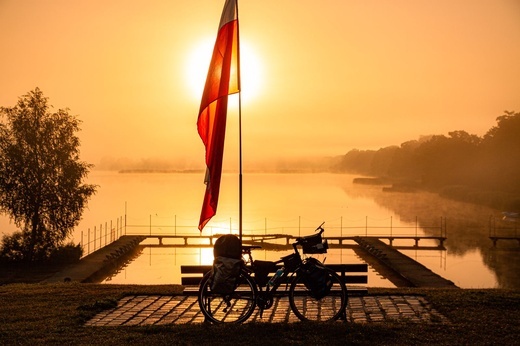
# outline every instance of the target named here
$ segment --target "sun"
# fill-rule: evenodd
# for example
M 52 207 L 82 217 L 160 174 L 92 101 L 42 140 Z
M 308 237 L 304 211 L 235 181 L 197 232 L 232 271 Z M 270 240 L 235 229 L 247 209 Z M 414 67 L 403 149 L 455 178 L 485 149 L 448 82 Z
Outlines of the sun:
M 209 39 L 210 38 L 200 41 L 190 49 L 189 53 L 186 59 L 185 75 L 187 86 L 189 87 L 190 93 L 194 98 L 200 100 L 202 95 L 211 58 L 215 38 Z M 260 62 L 259 56 L 248 42 L 241 40 L 240 45 L 241 81 L 242 89 L 241 94 L 243 103 L 247 103 L 252 100 L 258 97 L 261 92 L 262 84 L 262 66 Z

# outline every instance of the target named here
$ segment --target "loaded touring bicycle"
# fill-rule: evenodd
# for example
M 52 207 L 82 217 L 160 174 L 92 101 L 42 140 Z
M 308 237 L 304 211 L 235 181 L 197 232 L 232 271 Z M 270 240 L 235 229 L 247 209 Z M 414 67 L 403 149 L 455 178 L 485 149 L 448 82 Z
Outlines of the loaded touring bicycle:
M 205 275 L 200 284 L 198 294 L 198 302 L 206 320 L 216 323 L 241 323 L 247 320 L 258 307 L 261 318 L 264 310 L 272 307 L 276 299 L 287 295 L 292 312 L 301 320 L 322 321 L 331 321 L 336 320 L 344 315 L 347 303 L 347 289 L 343 281 L 336 272 L 326 267 L 318 260 L 310 255 L 326 253 L 328 248 L 327 241 L 322 239 L 323 224 L 316 229 L 317 233 L 309 236 L 300 237 L 292 244 L 293 252 L 277 261 L 262 261 L 253 259 L 252 250 L 262 248 L 258 246 L 243 246 L 239 238 L 233 235 L 222 236 L 216 242 L 214 248 L 214 262 L 213 269 Z M 276 273 L 269 278 L 271 272 Z

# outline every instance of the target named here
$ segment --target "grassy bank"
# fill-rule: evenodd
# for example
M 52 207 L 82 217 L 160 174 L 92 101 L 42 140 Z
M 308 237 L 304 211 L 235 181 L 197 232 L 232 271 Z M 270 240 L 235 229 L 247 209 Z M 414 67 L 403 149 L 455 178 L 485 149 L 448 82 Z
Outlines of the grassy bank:
M 319 324 L 302 323 L 278 324 L 211 325 L 199 324 L 138 327 L 84 327 L 84 323 L 98 312 L 115 306 L 120 297 L 130 294 L 171 294 L 179 291 L 179 286 L 150 286 L 82 284 L 59 284 L 53 285 L 31 284 L 0 285 L 0 345 L 23 344 L 125 345 L 129 344 L 168 345 L 222 344 L 227 345 L 274 345 L 291 344 L 312 345 L 369 344 L 400 345 L 433 344 L 450 345 L 473 344 L 495 344 L 508 345 L 517 344 L 520 339 L 520 326 L 517 310 L 520 300 L 520 291 L 482 290 L 371 289 L 370 293 L 423 294 L 435 308 L 449 319 L 451 323 L 420 324 L 409 322 L 353 324 L 349 323 Z

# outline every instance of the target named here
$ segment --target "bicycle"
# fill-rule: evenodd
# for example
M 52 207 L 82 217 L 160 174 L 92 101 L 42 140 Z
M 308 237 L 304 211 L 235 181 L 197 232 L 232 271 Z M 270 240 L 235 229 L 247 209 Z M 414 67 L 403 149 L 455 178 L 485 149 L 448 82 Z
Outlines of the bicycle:
M 262 248 L 258 246 L 242 246 L 243 264 L 235 284 L 235 290 L 230 294 L 219 294 L 211 292 L 211 285 L 212 271 L 206 273 L 199 286 L 198 297 L 199 306 L 207 321 L 215 323 L 241 323 L 247 320 L 253 313 L 257 306 L 260 310 L 260 318 L 265 309 L 270 309 L 273 305 L 275 296 L 279 293 L 278 288 L 284 285 L 287 293 L 291 309 L 298 318 L 303 321 L 333 321 L 344 316 L 347 304 L 347 287 L 336 272 L 326 267 L 318 260 L 313 257 L 301 257 L 298 246 L 302 247 L 303 254 L 322 254 L 327 252 L 328 245 L 326 240 L 322 240 L 323 223 L 316 229 L 319 233 L 303 237 L 298 237 L 292 245 L 294 252 L 276 261 L 265 261 L 253 260 L 251 250 Z M 279 264 L 283 264 L 270 279 L 268 276 Z M 322 274 L 321 278 L 315 273 Z

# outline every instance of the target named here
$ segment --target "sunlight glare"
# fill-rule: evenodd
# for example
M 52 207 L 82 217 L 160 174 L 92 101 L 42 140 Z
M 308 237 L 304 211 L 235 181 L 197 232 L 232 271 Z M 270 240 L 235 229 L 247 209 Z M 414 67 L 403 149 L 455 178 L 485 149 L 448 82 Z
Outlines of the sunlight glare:
M 200 100 L 202 95 L 214 44 L 214 38 L 208 38 L 200 41 L 190 49 L 190 53 L 187 57 L 185 73 L 186 82 L 190 90 L 190 94 L 196 99 Z M 242 101 L 245 103 L 258 97 L 261 91 L 262 79 L 262 67 L 258 55 L 252 47 L 252 46 L 242 40 L 240 48 L 241 50 L 241 65 Z

